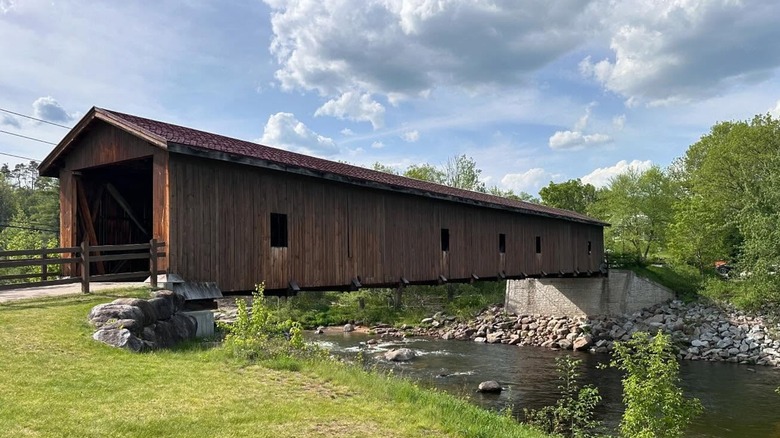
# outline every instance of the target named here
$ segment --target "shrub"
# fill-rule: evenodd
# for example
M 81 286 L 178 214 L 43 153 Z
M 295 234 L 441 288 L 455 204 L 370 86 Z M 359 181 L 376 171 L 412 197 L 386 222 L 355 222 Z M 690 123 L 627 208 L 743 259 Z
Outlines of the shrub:
M 592 436 L 592 431 L 601 424 L 593 418 L 594 410 L 596 406 L 601 400 L 598 389 L 590 385 L 581 388 L 578 381 L 580 374 L 578 369 L 583 361 L 567 356 L 556 358 L 556 369 L 559 381 L 560 396 L 555 405 L 533 410 L 524 409 L 524 413 L 527 423 L 538 428 L 546 433 L 559 434 L 569 437 L 585 437 Z
M 699 400 L 685 398 L 679 386 L 679 365 L 672 349 L 670 337 L 662 333 L 652 337 L 643 332 L 637 332 L 626 343 L 615 343 L 615 351 L 610 365 L 619 369 L 625 373 L 623 380 L 623 399 L 626 409 L 620 424 L 620 436 L 635 438 L 662 438 L 683 436 L 685 430 L 693 418 L 701 413 L 703 409 Z
M 293 369 L 293 358 L 318 353 L 316 347 L 305 344 L 302 334 L 302 328 L 299 323 L 288 320 L 280 322 L 264 304 L 264 284 L 257 285 L 253 296 L 251 312 L 245 300 L 237 300 L 237 313 L 235 322 L 231 324 L 219 323 L 220 327 L 227 333 L 224 344 L 236 357 L 252 360 L 264 360 L 273 367 L 275 366 L 286 369 Z

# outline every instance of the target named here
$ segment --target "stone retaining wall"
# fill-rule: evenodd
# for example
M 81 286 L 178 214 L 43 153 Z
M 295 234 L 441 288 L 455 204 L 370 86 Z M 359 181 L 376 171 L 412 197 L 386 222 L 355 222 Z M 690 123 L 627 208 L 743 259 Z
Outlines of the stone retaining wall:
M 637 311 L 668 300 L 674 297 L 673 291 L 627 270 L 610 270 L 609 277 L 591 278 L 551 278 L 516 280 L 507 281 L 505 308 L 509 312 L 519 314 L 559 315 L 572 317 L 585 316 L 630 314 Z

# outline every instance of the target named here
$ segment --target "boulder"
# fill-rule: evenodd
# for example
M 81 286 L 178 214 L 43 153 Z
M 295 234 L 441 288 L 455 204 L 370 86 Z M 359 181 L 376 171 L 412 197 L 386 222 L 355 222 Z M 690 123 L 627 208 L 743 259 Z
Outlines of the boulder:
M 174 315 L 169 319 L 173 328 L 174 338 L 174 342 L 177 343 L 186 340 L 194 339 L 197 331 L 197 322 L 194 317 L 180 313 Z
M 171 313 L 175 313 L 179 311 L 184 307 L 185 301 L 185 297 L 172 291 L 168 290 L 160 290 L 152 293 L 152 297 L 157 298 L 163 298 L 169 301 L 172 310 Z M 166 319 L 164 318 L 158 318 L 161 319 Z
M 557 341 L 558 347 L 563 350 L 571 350 L 573 345 L 573 343 L 567 339 L 561 339 Z
M 486 339 L 487 343 L 499 343 L 501 340 L 503 336 L 503 331 L 500 331 L 496 332 L 487 334 Z
M 154 326 L 154 336 L 155 342 L 159 348 L 169 348 L 174 346 L 176 337 L 175 333 L 175 329 L 172 323 L 169 321 L 159 320 Z
M 346 333 L 354 331 L 355 329 L 353 325 L 348 323 L 343 326 L 343 331 Z
M 587 349 L 591 345 L 592 341 L 591 337 L 588 335 L 584 335 L 575 339 L 573 343 L 573 349 L 576 351 L 582 351 Z
M 483 393 L 501 393 L 502 389 L 501 385 L 496 381 L 485 381 L 480 383 L 478 387 L 477 391 Z
M 116 304 L 121 304 L 138 307 L 142 311 L 144 316 L 143 323 L 144 326 L 148 325 L 153 324 L 159 319 L 155 311 L 153 306 L 149 304 L 147 300 L 140 299 L 134 298 L 118 298 L 111 303 Z
M 153 308 L 157 316 L 158 320 L 168 320 L 172 316 L 174 312 L 174 308 L 171 300 L 164 297 L 155 297 L 148 301 L 149 305 Z
M 391 361 L 397 362 L 404 361 L 409 361 L 416 357 L 416 353 L 412 350 L 407 348 L 401 348 L 399 349 L 391 350 L 386 352 L 384 356 L 386 360 Z
M 325 327 L 324 326 L 320 326 L 313 332 L 316 334 L 324 334 Z
M 93 339 L 114 347 L 126 349 L 135 352 L 141 352 L 144 348 L 144 342 L 127 329 L 101 329 L 93 334 Z
M 88 316 L 90 323 L 99 328 L 106 323 L 111 321 L 132 319 L 142 326 L 145 319 L 144 313 L 139 307 L 122 304 L 107 303 L 95 306 L 90 312 Z
M 118 320 L 110 320 L 105 323 L 100 327 L 102 330 L 117 329 L 127 329 L 132 333 L 136 335 L 140 335 L 144 330 L 144 326 L 135 319 L 120 319 Z

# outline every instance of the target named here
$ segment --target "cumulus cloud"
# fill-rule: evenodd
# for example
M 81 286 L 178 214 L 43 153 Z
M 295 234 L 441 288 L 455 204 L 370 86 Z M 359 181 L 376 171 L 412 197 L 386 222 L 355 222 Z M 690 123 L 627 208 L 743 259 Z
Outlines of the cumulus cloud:
M 625 126 L 626 118 L 625 114 L 621 114 L 621 115 L 613 117 L 612 122 L 613 127 L 618 130 L 622 130 Z
M 37 118 L 52 122 L 61 123 L 71 122 L 74 118 L 74 116 L 68 113 L 55 99 L 50 96 L 45 97 L 41 97 L 33 102 L 33 115 Z
M 579 131 L 570 131 L 556 131 L 549 139 L 549 147 L 554 150 L 577 150 L 582 149 L 587 146 L 592 146 L 611 142 L 613 140 L 609 135 L 596 133 L 597 134 L 584 134 Z
M 341 130 L 340 133 L 345 136 L 350 136 L 354 135 L 354 133 L 351 129 L 347 128 L 345 128 Z
M 587 134 L 583 132 L 587 127 L 591 115 L 591 111 L 595 104 L 591 103 L 586 107 L 585 112 L 578 120 L 575 124 L 573 130 L 557 131 L 549 138 L 548 143 L 549 147 L 554 150 L 577 150 L 582 149 L 587 146 L 593 146 L 611 142 L 612 138 L 608 135 L 599 133 Z
M 371 147 L 375 149 L 381 149 L 385 147 L 384 143 L 380 141 L 376 141 L 372 143 Z
M 535 193 L 553 176 L 542 168 L 533 168 L 521 173 L 510 173 L 505 175 L 501 180 L 502 185 L 517 192 L 524 191 L 530 193 Z
M 775 0 L 759 0 L 748 2 L 729 0 L 680 0 L 672 2 L 653 1 L 604 3 L 602 23 L 608 31 L 612 56 L 595 61 L 590 57 L 584 58 L 580 64 L 580 73 L 599 82 L 607 89 L 625 97 L 627 104 L 636 105 L 640 101 L 649 105 L 662 105 L 715 96 L 734 84 L 760 81 L 769 77 L 780 65 L 780 52 L 768 41 L 777 41 L 780 37 L 780 30 L 776 17 L 780 16 L 780 4 Z
M 339 149 L 335 142 L 330 138 L 318 134 L 301 122 L 291 113 L 280 112 L 270 116 L 264 128 L 263 136 L 257 140 L 259 143 L 296 152 L 312 155 L 325 157 L 332 156 L 338 153 Z
M 780 100 L 778 100 L 774 108 L 772 108 L 768 110 L 769 114 L 773 116 L 775 118 L 780 118 Z
M 415 142 L 419 140 L 420 136 L 419 131 L 415 130 L 409 130 L 411 131 L 407 131 L 402 134 L 402 139 L 407 142 Z
M 603 187 L 609 184 L 610 179 L 629 170 L 642 171 L 652 167 L 652 160 L 646 160 L 642 161 L 636 160 L 629 162 L 622 160 L 615 164 L 616 165 L 596 169 L 587 175 L 583 176 L 580 180 L 585 184 L 591 184 L 596 187 Z
M 15 1 L 13 0 L 0 0 L 0 14 L 5 14 L 9 12 L 13 9 L 15 5 Z
M 17 119 L 11 116 L 3 114 L 0 114 L 0 126 L 8 126 L 16 128 L 21 128 L 21 125 Z
M 322 95 L 333 97 L 352 91 L 382 95 L 392 102 L 409 97 L 424 96 L 436 87 L 452 86 L 471 90 L 494 85 L 515 86 L 533 72 L 582 44 L 581 30 L 591 21 L 586 13 L 588 2 L 569 0 L 551 3 L 545 0 L 532 0 L 521 2 L 496 2 L 492 0 L 426 0 L 422 1 L 350 0 L 264 0 L 272 9 L 271 19 L 273 34 L 270 50 L 280 66 L 275 75 L 283 89 L 315 90 Z
M 330 100 L 316 110 L 315 116 L 319 116 L 326 115 L 354 121 L 369 121 L 374 129 L 381 128 L 384 124 L 384 116 L 385 110 L 384 106 L 372 99 L 370 94 L 366 93 L 362 94 L 351 91 L 343 93 L 340 97 Z

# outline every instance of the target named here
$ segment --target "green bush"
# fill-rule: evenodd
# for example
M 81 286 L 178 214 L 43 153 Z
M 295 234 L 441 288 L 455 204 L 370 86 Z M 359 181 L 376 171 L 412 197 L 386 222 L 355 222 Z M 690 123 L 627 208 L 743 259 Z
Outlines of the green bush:
M 660 333 L 653 337 L 643 332 L 637 332 L 625 343 L 617 342 L 610 365 L 623 371 L 623 401 L 626 407 L 620 426 L 620 436 L 635 438 L 662 438 L 681 437 L 692 419 L 704 410 L 699 400 L 685 398 L 679 386 L 679 365 L 673 351 L 670 336 Z
M 280 321 L 266 306 L 264 302 L 264 284 L 260 283 L 253 294 L 252 307 L 250 311 L 245 300 L 236 300 L 237 310 L 236 320 L 233 324 L 219 323 L 220 328 L 226 332 L 224 345 L 234 356 L 249 360 L 258 360 L 265 361 L 272 366 L 290 369 L 294 357 L 301 357 L 317 352 L 316 347 L 305 344 L 300 323 L 289 320 Z
M 579 381 L 580 374 L 578 369 L 583 361 L 567 356 L 556 358 L 556 369 L 559 381 L 560 397 L 555 405 L 535 410 L 524 409 L 524 413 L 527 423 L 547 433 L 562 435 L 568 437 L 586 437 L 593 436 L 592 431 L 601 424 L 593 418 L 596 405 L 601 401 L 598 389 L 590 385 L 581 388 Z

